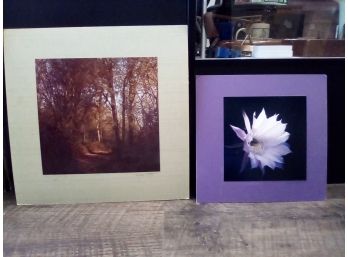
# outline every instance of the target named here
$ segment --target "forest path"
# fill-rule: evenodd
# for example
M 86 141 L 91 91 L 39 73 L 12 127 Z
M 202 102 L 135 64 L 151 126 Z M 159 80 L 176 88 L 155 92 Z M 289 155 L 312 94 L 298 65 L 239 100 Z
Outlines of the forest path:
M 111 152 L 98 152 L 94 153 L 90 152 L 86 152 L 82 154 L 77 158 L 77 161 L 80 169 L 85 171 L 87 173 L 103 173 L 107 168 L 109 164 L 109 163 L 113 161 L 115 157 L 113 156 Z
M 123 149 L 119 152 L 112 151 L 111 149 L 103 147 L 93 146 L 95 147 L 83 147 L 75 157 L 74 160 L 75 161 L 74 166 L 77 168 L 74 170 L 80 171 L 79 174 L 104 173 L 115 173 L 134 172 L 155 171 L 159 171 L 159 158 L 157 164 L 152 155 L 146 152 L 133 152 L 128 149 Z

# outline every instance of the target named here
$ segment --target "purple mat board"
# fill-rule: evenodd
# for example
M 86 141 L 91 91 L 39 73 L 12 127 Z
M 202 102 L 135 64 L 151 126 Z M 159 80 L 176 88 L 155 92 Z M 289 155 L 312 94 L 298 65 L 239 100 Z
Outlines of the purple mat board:
M 327 90 L 326 86 L 327 80 L 326 75 L 198 75 L 196 79 L 196 111 L 197 115 L 196 130 L 196 195 L 198 203 L 219 202 L 264 202 L 324 200 L 326 195 L 327 157 Z M 225 181 L 224 146 L 224 97 L 257 97 L 291 97 L 299 96 L 305 99 L 305 115 L 306 119 L 305 130 L 306 139 L 302 141 L 306 144 L 305 178 L 301 180 L 245 181 Z

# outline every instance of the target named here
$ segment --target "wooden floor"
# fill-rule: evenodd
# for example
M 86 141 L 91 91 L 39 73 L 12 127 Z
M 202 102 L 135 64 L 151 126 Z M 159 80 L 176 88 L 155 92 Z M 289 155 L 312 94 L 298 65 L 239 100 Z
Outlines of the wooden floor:
M 335 185 L 328 188 L 328 200 L 321 202 L 240 204 L 214 204 L 196 205 L 194 200 L 145 202 L 39 206 L 16 206 L 14 200 L 5 197 L 4 204 L 4 256 L 124 256 L 171 257 L 237 257 L 241 256 L 254 257 L 333 257 L 344 256 L 344 185 Z

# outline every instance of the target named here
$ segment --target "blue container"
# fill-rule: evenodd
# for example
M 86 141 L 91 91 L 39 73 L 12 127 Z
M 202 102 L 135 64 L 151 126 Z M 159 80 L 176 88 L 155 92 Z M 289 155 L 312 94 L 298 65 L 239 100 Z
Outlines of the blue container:
M 232 40 L 234 39 L 235 27 L 236 23 L 231 21 L 226 21 L 228 22 L 218 22 L 216 25 L 217 29 L 219 33 L 219 36 L 220 40 Z
M 214 58 L 236 58 L 241 57 L 241 52 L 238 50 L 231 49 L 223 47 L 216 47 L 215 52 Z

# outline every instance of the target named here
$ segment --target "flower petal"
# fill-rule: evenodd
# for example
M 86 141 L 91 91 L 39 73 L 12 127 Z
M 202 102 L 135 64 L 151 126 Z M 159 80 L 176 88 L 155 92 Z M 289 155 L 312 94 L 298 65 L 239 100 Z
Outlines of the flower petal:
M 248 135 L 249 134 L 251 133 L 251 127 L 249 119 L 245 112 L 243 110 L 243 115 L 244 121 Z
M 272 162 L 283 163 L 284 159 L 284 158 L 271 148 L 271 149 L 266 150 L 262 155 L 263 156 L 269 160 L 274 161 Z
M 276 163 L 276 168 L 283 169 L 283 165 L 284 167 L 283 163 Z
M 248 157 L 250 158 L 251 164 L 251 168 L 257 168 L 258 166 L 258 160 L 256 159 L 254 154 L 253 153 L 249 153 Z
M 266 138 L 275 138 L 280 136 L 285 132 L 286 126 L 287 124 L 282 123 L 278 121 L 279 122 L 271 122 L 270 118 L 269 120 L 268 118 L 268 127 L 262 130 L 260 129 L 255 136 Z
M 260 160 L 260 168 L 262 169 L 266 166 L 270 167 L 272 169 L 276 168 L 275 167 L 275 162 L 271 160 L 266 156 L 262 155 L 255 155 L 255 157 L 259 162 Z
M 255 113 L 254 111 L 253 117 L 253 121 L 252 130 L 253 132 L 258 129 L 261 125 L 267 118 L 264 108 L 263 108 L 261 112 L 257 118 L 256 119 Z
M 245 131 L 237 127 L 230 125 L 233 130 L 239 138 L 243 141 L 244 141 L 246 137 L 246 133 L 244 132 Z
M 267 138 L 265 138 L 262 140 L 264 144 L 266 147 L 270 147 L 278 145 L 284 143 L 289 139 L 290 135 L 288 132 L 286 132 L 281 135 L 277 137 L 271 138 L 273 137 Z
M 248 162 L 248 154 L 246 153 L 244 153 L 242 162 L 241 167 L 239 172 L 241 172 L 239 173 L 243 172 Z
M 271 148 L 270 149 L 276 153 L 281 156 L 286 155 L 290 153 L 291 153 L 291 151 L 288 144 L 284 143 L 280 144 L 276 146 L 274 146 Z
M 278 126 L 282 123 L 280 123 L 276 121 L 277 115 L 273 115 L 272 117 L 264 119 L 257 128 L 253 127 L 253 132 L 254 136 L 259 138 L 265 135 L 266 135 L 267 132 L 273 129 L 275 129 L 276 132 L 280 131 L 284 131 L 283 126 Z

